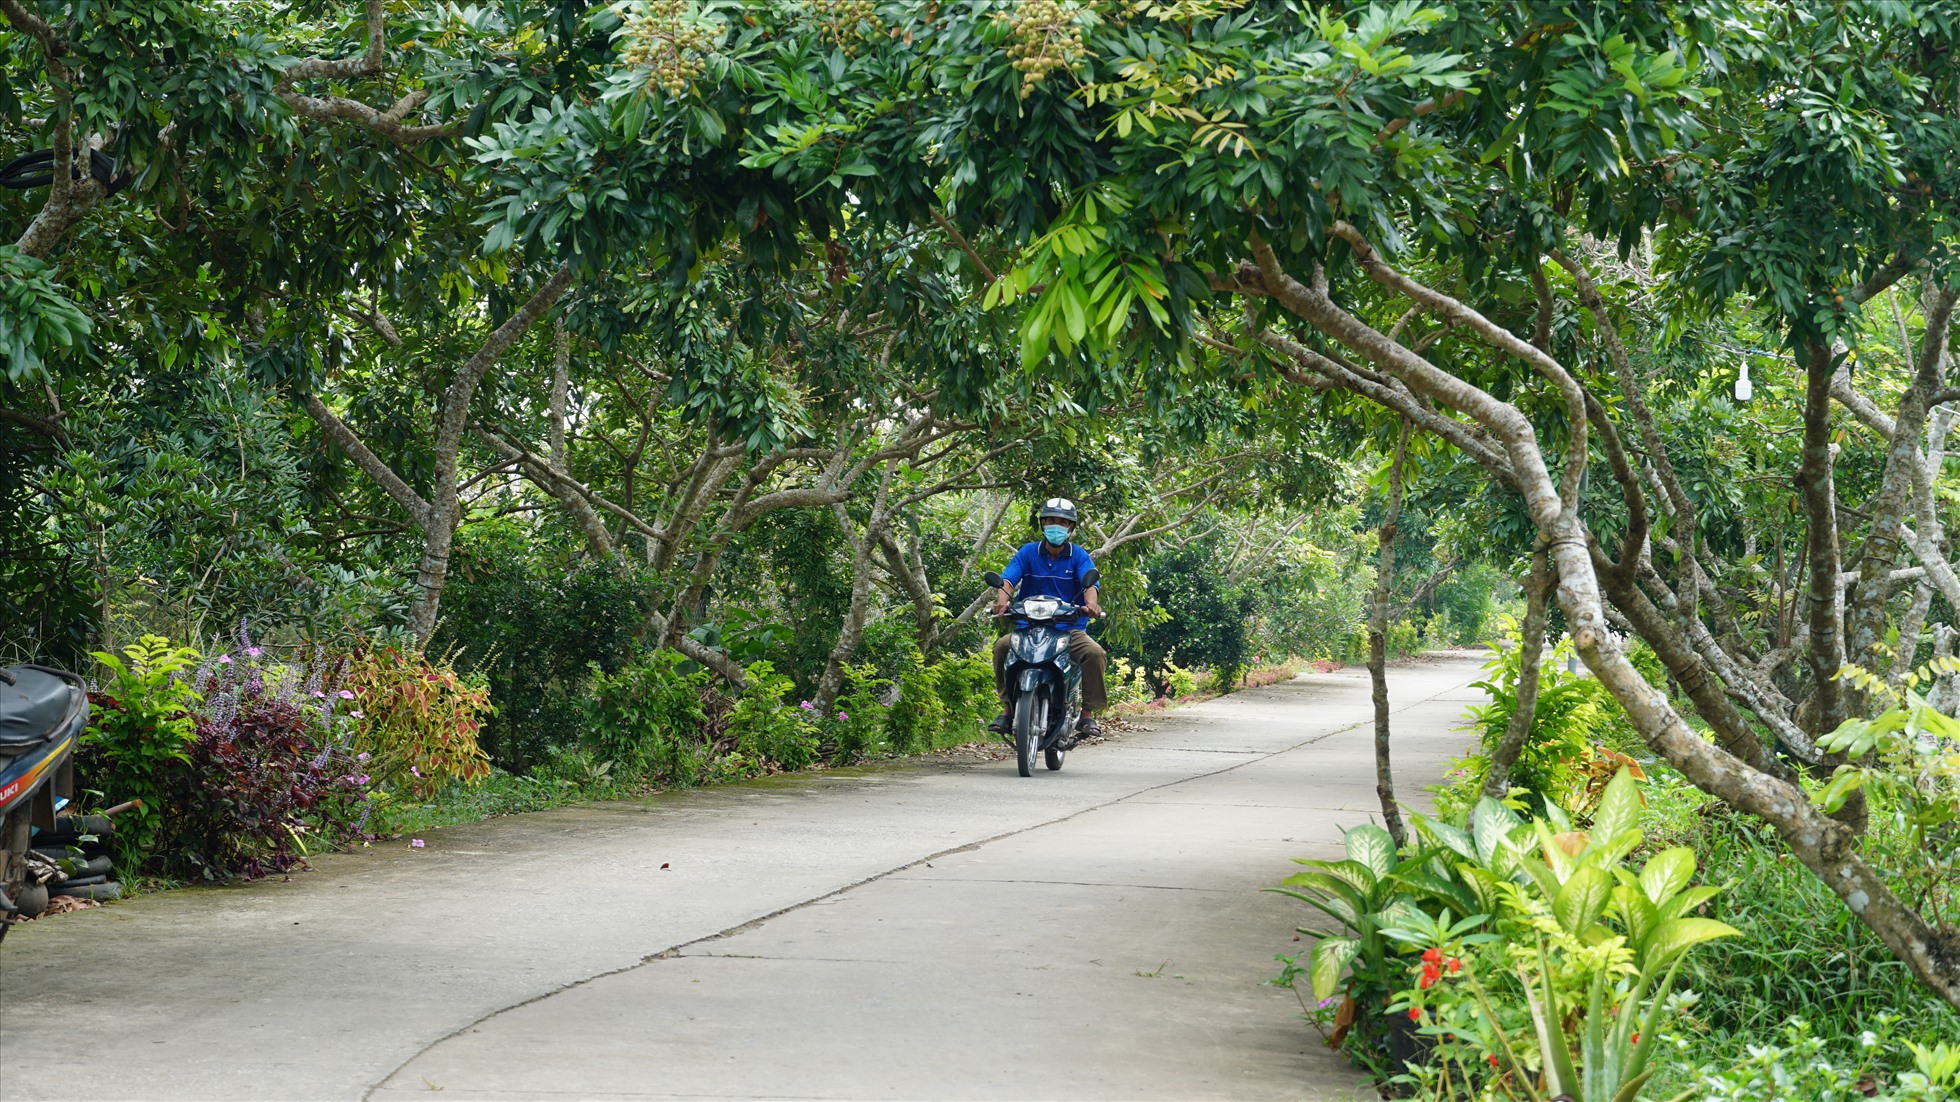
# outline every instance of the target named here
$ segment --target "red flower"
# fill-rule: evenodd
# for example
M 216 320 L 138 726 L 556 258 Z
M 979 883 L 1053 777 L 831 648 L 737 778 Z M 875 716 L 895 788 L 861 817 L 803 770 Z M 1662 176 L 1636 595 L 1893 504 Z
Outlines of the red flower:
M 1425 963 L 1432 964 L 1439 963 L 1442 959 L 1442 951 L 1437 948 L 1430 948 L 1423 953 L 1421 958 Z
M 1418 985 L 1420 989 L 1426 989 L 1440 981 L 1440 971 L 1437 965 L 1433 963 L 1425 963 L 1422 967 Z
M 1499 1065 L 1498 1057 L 1494 1054 L 1490 1054 L 1488 1057 L 1488 1061 L 1491 1067 L 1495 1068 Z
M 1450 974 L 1454 975 L 1461 971 L 1462 964 L 1459 958 L 1452 957 L 1447 960 L 1447 969 Z
M 1409 1008 L 1409 1020 L 1412 1022 L 1420 1022 L 1422 1012 L 1420 1008 L 1414 1007 Z
M 1631 1042 L 1636 1045 L 1639 1043 L 1640 1035 L 1638 1031 L 1635 1031 L 1631 1036 Z

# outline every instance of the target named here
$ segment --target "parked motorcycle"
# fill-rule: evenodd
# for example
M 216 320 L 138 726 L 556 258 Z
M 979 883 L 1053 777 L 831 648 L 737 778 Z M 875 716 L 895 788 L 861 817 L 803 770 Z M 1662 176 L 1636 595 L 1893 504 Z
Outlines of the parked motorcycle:
M 1050 771 L 1062 769 L 1067 751 L 1075 743 L 1075 729 L 1080 713 L 1080 670 L 1071 659 L 1068 630 L 1058 627 L 1058 621 L 1072 620 L 1085 610 L 1056 597 L 1028 597 L 1011 603 L 1005 616 L 1018 622 L 1009 648 L 1005 674 L 1018 772 L 1021 777 L 1032 777 L 1037 753 Z M 998 590 L 1006 584 L 999 573 L 990 571 L 982 576 L 988 585 Z M 1091 569 L 1081 580 L 1084 589 L 1095 587 L 1100 573 Z
M 78 676 L 48 667 L 26 665 L 0 669 L 0 939 L 18 915 L 36 916 L 47 907 L 47 888 L 31 883 L 27 861 L 34 828 L 54 832 L 58 807 L 74 795 L 72 752 L 88 721 L 89 709 L 86 687 Z

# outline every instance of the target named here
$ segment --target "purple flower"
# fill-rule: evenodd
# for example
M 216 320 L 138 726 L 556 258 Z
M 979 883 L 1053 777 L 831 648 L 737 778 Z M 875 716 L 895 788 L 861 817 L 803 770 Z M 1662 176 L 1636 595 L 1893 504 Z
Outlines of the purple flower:
M 220 665 L 227 665 L 232 664 L 232 659 L 229 654 L 222 654 L 215 661 Z
M 841 722 L 841 720 L 847 720 L 847 714 L 840 710 L 838 714 L 838 718 Z
M 410 846 L 413 848 L 424 848 L 425 844 L 424 840 L 420 838 L 410 839 Z
M 799 707 L 804 710 L 815 710 L 812 702 L 805 700 L 800 703 Z
M 356 710 L 350 713 L 352 719 L 365 719 L 364 711 Z M 363 759 L 367 755 L 362 755 Z
M 317 699 L 324 699 L 325 695 L 323 691 L 317 689 L 312 691 L 311 696 Z
M 337 694 L 342 700 L 353 700 L 356 696 L 351 690 L 345 689 L 340 689 Z
M 362 752 L 357 755 L 357 761 L 367 761 L 370 755 L 366 752 Z

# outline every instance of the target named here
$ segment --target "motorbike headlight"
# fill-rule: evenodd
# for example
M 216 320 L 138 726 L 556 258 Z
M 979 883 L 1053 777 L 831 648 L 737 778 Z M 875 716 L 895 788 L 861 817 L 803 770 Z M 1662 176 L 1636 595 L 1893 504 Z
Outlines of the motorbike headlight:
M 1031 618 L 1040 619 L 1052 618 L 1057 612 L 1059 608 L 1059 602 L 1053 599 L 1043 598 L 1035 598 L 1023 601 L 1023 610 L 1025 615 Z

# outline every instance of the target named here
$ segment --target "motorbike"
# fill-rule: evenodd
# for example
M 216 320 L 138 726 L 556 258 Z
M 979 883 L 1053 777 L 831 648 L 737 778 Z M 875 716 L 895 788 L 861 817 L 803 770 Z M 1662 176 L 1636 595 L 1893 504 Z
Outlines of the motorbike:
M 1009 738 L 1015 748 L 1019 776 L 1032 777 L 1038 754 L 1050 771 L 1060 770 L 1075 739 L 1075 729 L 1080 713 L 1080 670 L 1070 658 L 1069 632 L 1056 625 L 1085 611 L 1078 606 L 1054 597 L 1029 597 L 1010 603 L 1007 617 L 1026 624 L 1015 628 L 1008 652 L 1005 675 L 1012 731 Z M 998 590 L 1006 584 L 1000 574 L 990 571 L 982 576 L 988 585 Z M 1091 569 L 1082 579 L 1084 589 L 1095 587 L 1100 572 Z
M 76 675 L 44 666 L 26 665 L 0 669 L 0 939 L 19 915 L 36 916 L 47 907 L 47 889 L 30 881 L 28 857 L 35 829 L 52 832 L 57 827 L 56 812 L 74 796 L 72 752 L 88 721 L 89 709 L 86 684 Z

